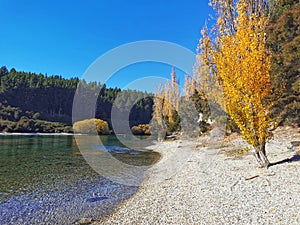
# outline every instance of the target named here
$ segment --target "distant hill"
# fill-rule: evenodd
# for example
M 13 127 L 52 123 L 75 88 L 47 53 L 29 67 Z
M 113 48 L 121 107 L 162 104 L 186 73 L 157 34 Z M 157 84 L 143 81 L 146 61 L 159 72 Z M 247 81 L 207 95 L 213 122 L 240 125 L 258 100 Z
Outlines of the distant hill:
M 78 86 L 82 96 L 88 101 L 90 96 L 94 96 L 99 94 L 97 104 L 96 115 L 91 116 L 110 122 L 112 105 L 115 104 L 117 110 L 120 115 L 126 111 L 130 111 L 130 126 L 141 124 L 147 124 L 151 120 L 153 104 L 153 99 L 151 94 L 134 90 L 126 90 L 122 91 L 118 88 L 107 88 L 105 84 L 101 84 L 96 82 L 89 82 L 81 81 L 77 78 L 66 79 L 59 76 L 46 76 L 42 74 L 38 74 L 27 72 L 17 71 L 12 68 L 9 72 L 4 65 L 0 70 L 0 125 L 10 124 L 11 129 L 8 129 L 7 126 L 0 126 L 0 131 L 6 129 L 8 131 L 26 131 L 26 129 L 16 129 L 17 123 L 26 120 L 34 120 L 30 123 L 36 123 L 37 120 L 47 122 L 57 122 L 55 126 L 60 127 L 72 125 L 72 105 L 75 92 Z M 29 131 L 40 131 L 34 125 Z M 134 105 L 132 109 L 128 108 L 134 101 L 138 101 Z M 50 131 L 52 132 L 56 129 L 46 129 L 45 127 L 44 132 Z

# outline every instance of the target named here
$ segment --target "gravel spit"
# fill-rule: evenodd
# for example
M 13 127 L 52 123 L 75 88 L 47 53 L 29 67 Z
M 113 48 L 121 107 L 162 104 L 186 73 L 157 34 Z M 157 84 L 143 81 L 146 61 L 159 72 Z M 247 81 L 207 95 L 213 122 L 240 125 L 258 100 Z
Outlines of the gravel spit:
M 152 148 L 162 154 L 162 160 L 149 170 L 147 177 L 135 195 L 121 204 L 114 213 L 92 224 L 194 224 L 275 224 L 296 225 L 300 224 L 300 158 L 295 151 L 291 151 L 290 145 L 291 141 L 300 141 L 299 129 L 285 128 L 276 129 L 274 139 L 268 143 L 267 148 L 269 160 L 274 163 L 292 157 L 292 161 L 280 163 L 265 169 L 258 168 L 254 157 L 245 151 L 241 154 L 235 153 L 240 149 L 245 149 L 248 145 L 239 137 L 223 142 L 219 148 L 211 148 L 201 145 L 201 140 L 195 141 L 180 140 L 162 143 Z M 161 175 L 167 166 L 171 166 L 170 160 L 175 162 L 172 168 L 175 172 L 166 171 L 166 176 Z M 183 154 L 181 163 L 176 162 Z M 190 157 L 186 157 L 189 153 Z

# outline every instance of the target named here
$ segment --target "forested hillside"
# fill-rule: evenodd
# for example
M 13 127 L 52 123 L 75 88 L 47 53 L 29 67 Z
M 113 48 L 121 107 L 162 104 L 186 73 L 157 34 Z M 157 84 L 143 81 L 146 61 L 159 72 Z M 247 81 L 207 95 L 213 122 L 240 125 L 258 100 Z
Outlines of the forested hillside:
M 89 82 L 81 81 L 77 78 L 66 79 L 59 76 L 46 76 L 42 74 L 36 74 L 28 72 L 19 72 L 12 68 L 9 72 L 4 65 L 0 70 L 0 119 L 2 125 L 12 121 L 16 123 L 24 119 L 33 120 L 32 125 L 36 120 L 53 122 L 60 122 L 59 126 L 67 125 L 71 125 L 72 121 L 72 110 L 73 98 L 77 87 L 79 84 L 79 90 L 84 98 L 88 100 L 90 96 L 94 96 L 99 93 L 95 117 L 110 122 L 112 105 L 114 104 L 119 112 L 130 111 L 130 125 L 133 126 L 139 124 L 149 123 L 152 113 L 153 98 L 149 94 L 133 90 L 126 90 L 122 91 L 118 88 L 108 88 L 103 84 L 95 82 Z M 6 129 L 6 131 L 21 131 L 25 133 L 26 129 L 16 129 L 17 124 L 11 125 L 12 129 Z M 39 129 L 34 126 L 28 131 L 42 131 L 47 132 L 47 129 Z M 128 108 L 134 100 L 138 100 L 132 109 Z M 8 127 L 2 126 L 1 131 Z M 56 131 L 51 128 L 51 132 Z

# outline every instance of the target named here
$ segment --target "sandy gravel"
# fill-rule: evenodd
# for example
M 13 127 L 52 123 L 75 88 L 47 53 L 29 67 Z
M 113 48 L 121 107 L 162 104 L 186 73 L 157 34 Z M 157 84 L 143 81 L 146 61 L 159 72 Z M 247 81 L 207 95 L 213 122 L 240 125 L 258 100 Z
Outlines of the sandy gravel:
M 267 169 L 259 169 L 253 156 L 247 153 L 241 154 L 235 153 L 246 148 L 247 144 L 239 137 L 229 138 L 218 147 L 205 146 L 205 140 L 201 139 L 197 142 L 181 140 L 163 143 L 153 147 L 157 151 L 161 152 L 163 156 L 162 160 L 147 174 L 147 178 L 136 194 L 131 198 L 122 203 L 112 215 L 95 224 L 223 224 L 280 224 L 293 225 L 300 224 L 300 158 L 297 154 L 298 147 L 291 147 L 291 141 L 300 141 L 299 129 L 281 128 L 276 131 L 274 138 L 267 146 L 268 155 L 270 162 L 277 162 L 291 157 L 293 161 L 274 165 Z M 166 167 L 170 165 L 175 172 L 171 173 Z M 183 155 L 181 162 L 179 157 Z

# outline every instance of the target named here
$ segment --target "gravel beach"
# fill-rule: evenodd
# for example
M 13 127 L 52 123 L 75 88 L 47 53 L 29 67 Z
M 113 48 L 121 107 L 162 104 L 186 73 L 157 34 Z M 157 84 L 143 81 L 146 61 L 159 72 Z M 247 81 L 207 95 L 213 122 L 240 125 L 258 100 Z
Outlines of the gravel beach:
M 295 224 L 300 224 L 300 182 L 299 178 L 300 156 L 296 154 L 300 147 L 291 146 L 291 142 L 300 141 L 299 129 L 287 128 L 281 128 L 276 130 L 274 137 L 267 145 L 268 157 L 272 164 L 278 162 L 267 169 L 259 169 L 254 157 L 246 151 L 247 144 L 238 136 L 224 140 L 221 146 L 217 148 L 206 146 L 203 139 L 195 141 L 180 140 L 162 143 L 151 147 L 162 154 L 162 159 L 155 167 L 150 169 L 144 182 L 135 195 L 121 204 L 112 215 L 92 224 L 284 224 L 288 225 Z M 165 167 L 171 165 L 175 172 L 171 174 L 170 169 L 164 173 Z M 180 163 L 180 155 L 184 155 Z

